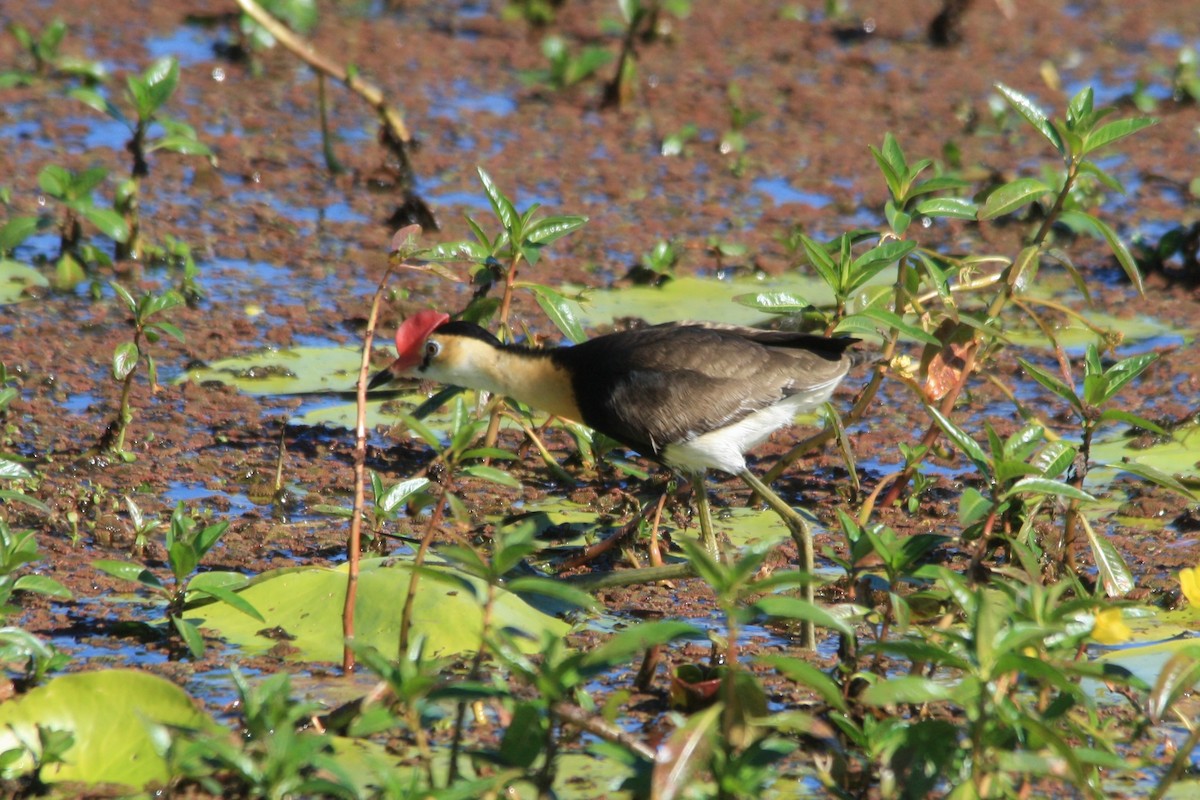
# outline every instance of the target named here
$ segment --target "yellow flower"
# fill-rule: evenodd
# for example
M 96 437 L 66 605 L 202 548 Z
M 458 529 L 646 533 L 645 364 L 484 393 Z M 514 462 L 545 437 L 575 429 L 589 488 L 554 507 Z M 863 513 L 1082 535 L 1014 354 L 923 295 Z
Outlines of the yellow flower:
M 1182 591 L 1191 605 L 1200 609 L 1200 567 L 1193 567 L 1181 570 L 1179 574 L 1179 579 Z
M 1121 609 L 1116 608 L 1110 608 L 1099 612 L 1095 615 L 1093 629 L 1091 635 L 1093 639 L 1101 644 L 1110 645 L 1120 644 L 1130 639 L 1132 635 L 1131 629 L 1123 622 Z

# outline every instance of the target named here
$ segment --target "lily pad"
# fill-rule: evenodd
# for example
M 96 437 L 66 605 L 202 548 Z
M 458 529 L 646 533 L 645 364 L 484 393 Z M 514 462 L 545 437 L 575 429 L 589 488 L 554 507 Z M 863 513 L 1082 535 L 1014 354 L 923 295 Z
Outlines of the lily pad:
M 0 305 L 16 303 L 30 298 L 26 291 L 30 287 L 45 287 L 49 285 L 48 281 L 40 272 L 25 264 L 9 259 L 0 259 Z
M 1143 315 L 1130 318 L 1122 318 L 1094 309 L 1087 312 L 1087 319 L 1093 326 L 1120 332 L 1124 342 L 1137 342 L 1155 339 L 1177 342 L 1187 341 L 1194 337 L 1192 333 L 1151 317 Z M 1053 326 L 1054 337 L 1067 352 L 1083 352 L 1086 347 L 1097 342 L 1098 336 L 1092 328 L 1084 325 L 1075 318 L 1071 318 L 1058 325 Z M 1015 345 L 1027 348 L 1050 348 L 1054 345 L 1038 327 L 1032 326 L 1008 330 L 1006 334 Z
M 1094 460 L 1108 466 L 1088 473 L 1090 479 L 1099 471 L 1102 480 L 1108 469 L 1120 472 L 1123 464 L 1139 465 L 1174 478 L 1186 485 L 1193 487 L 1200 485 L 1200 425 L 1191 425 L 1174 432 L 1168 441 L 1154 443 L 1146 447 L 1135 447 L 1130 437 L 1122 435 L 1094 443 L 1091 449 L 1091 455 Z
M 176 379 L 176 384 L 190 380 L 197 383 L 212 381 L 232 385 L 249 394 L 262 395 L 322 393 L 353 393 L 355 389 L 361 362 L 361 349 L 352 347 L 299 347 L 290 349 L 268 350 L 213 362 L 206 367 L 191 369 Z M 383 353 L 387 350 L 381 347 L 379 352 Z
M 616 318 L 637 317 L 653 324 L 672 321 L 683 318 L 746 325 L 759 323 L 771 316 L 763 311 L 734 302 L 733 298 L 738 295 L 774 292 L 784 292 L 803 299 L 817 307 L 833 303 L 833 294 L 820 279 L 795 272 L 791 272 L 779 277 L 743 277 L 727 280 L 681 277 L 666 282 L 660 286 L 638 286 L 588 292 L 582 304 L 582 323 L 589 328 L 611 325 Z M 564 287 L 565 294 L 573 290 Z
M 221 602 L 200 606 L 188 613 L 186 618 L 218 633 L 227 640 L 251 652 L 263 652 L 284 641 L 299 660 L 337 662 L 342 657 L 342 612 L 345 595 L 347 564 L 335 568 L 309 567 L 269 572 L 251 581 L 239 594 L 256 608 L 266 621 L 260 622 Z M 485 584 L 446 567 L 429 567 L 422 573 L 413 611 L 411 635 L 424 637 L 427 655 L 434 656 L 474 652 L 479 647 Z M 361 563 L 355 619 L 355 641 L 371 645 L 385 653 L 397 652 L 401 613 L 408 586 L 412 565 L 389 559 L 370 559 Z M 536 651 L 544 633 L 561 638 L 571 626 L 537 610 L 513 593 L 498 589 L 491 624 L 522 633 L 530 651 Z
M 602 523 L 598 512 L 587 506 L 568 501 L 553 499 L 525 506 L 520 522 L 532 520 L 543 547 L 584 547 L 610 534 L 626 520 Z M 712 509 L 714 531 L 719 538 L 727 538 L 736 548 L 759 544 L 773 545 L 790 540 L 790 533 L 778 515 L 768 509 L 759 509 L 737 506 Z M 686 536 L 699 540 L 698 522 L 682 530 L 664 515 L 660 523 L 660 531 L 673 537 Z M 812 526 L 820 526 L 819 520 L 803 509 L 799 509 Z M 552 529 L 554 533 L 552 538 L 544 534 Z
M 48 766 L 41 773 L 42 781 L 117 784 L 139 789 L 153 783 L 165 783 L 169 777 L 167 766 L 151 738 L 155 724 L 195 728 L 217 728 L 216 723 L 196 707 L 192 699 L 176 685 L 160 677 L 136 670 L 119 669 L 64 675 L 0 705 L 0 753 L 39 741 L 36 726 L 71 732 L 75 742 L 65 755 L 65 763 Z M 33 764 L 26 756 L 25 767 L 30 770 Z

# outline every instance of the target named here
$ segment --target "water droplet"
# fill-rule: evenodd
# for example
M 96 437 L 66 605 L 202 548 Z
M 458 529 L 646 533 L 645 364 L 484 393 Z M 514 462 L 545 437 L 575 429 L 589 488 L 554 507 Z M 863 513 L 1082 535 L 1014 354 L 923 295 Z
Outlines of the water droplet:
M 931 217 L 921 217 L 921 225 L 925 228 L 930 228 L 933 222 Z
M 876 29 L 876 20 L 872 17 L 868 17 L 863 22 L 863 31 L 868 34 L 874 33 Z
M 219 83 L 224 81 L 227 76 L 223 67 L 218 66 L 213 68 L 212 73 L 212 78 L 214 81 Z

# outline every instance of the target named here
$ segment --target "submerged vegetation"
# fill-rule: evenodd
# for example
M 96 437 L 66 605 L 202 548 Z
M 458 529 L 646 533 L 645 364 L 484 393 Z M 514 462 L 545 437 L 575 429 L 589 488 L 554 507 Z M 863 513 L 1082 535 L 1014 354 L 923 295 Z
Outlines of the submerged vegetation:
M 874 187 L 870 218 L 829 228 L 794 223 L 778 236 L 789 263 L 745 292 L 718 284 L 727 312 L 786 328 L 862 338 L 868 357 L 855 393 L 821 409 L 814 432 L 764 457 L 768 483 L 825 447 L 819 482 L 787 494 L 822 531 L 819 569 L 800 571 L 793 543 L 752 497 L 733 497 L 720 525 L 725 554 L 706 552 L 674 503 L 630 496 L 651 467 L 593 431 L 505 400 L 452 388 L 383 399 L 365 394 L 375 329 L 434 304 L 509 341 L 582 341 L 603 324 L 641 315 L 629 298 L 647 291 L 656 314 L 695 316 L 665 299 L 700 257 L 733 274 L 750 258 L 734 223 L 704 234 L 659 227 L 623 259 L 637 264 L 623 280 L 565 283 L 554 259 L 598 223 L 592 213 L 554 212 L 473 162 L 478 188 L 460 238 L 438 231 L 414 180 L 422 152 L 380 89 L 297 40 L 271 13 L 316 28 L 315 6 L 240 2 L 235 27 L 257 92 L 274 42 L 369 102 L 383 129 L 378 153 L 413 224 L 370 260 L 376 293 L 337 320 L 366 333 L 362 355 L 327 346 L 258 356 L 260 302 L 212 290 L 196 261 L 214 248 L 209 231 L 155 219 L 170 191 L 210 205 L 211 176 L 149 171 L 155 149 L 215 161 L 218 114 L 181 122 L 182 62 L 170 56 L 128 71 L 123 107 L 112 102 L 105 68 L 61 54 L 68 26 L 10 27 L 15 62 L 0 74 L 0 89 L 33 93 L 46 104 L 80 100 L 128 129 L 129 176 L 104 200 L 114 154 L 23 161 L 40 190 L 35 213 L 5 190 L 0 255 L 3 335 L 14 341 L 42 310 L 104 335 L 106 363 L 62 366 L 63 380 L 97 387 L 90 437 L 53 438 L 57 378 L 0 355 L 0 659 L 7 673 L 0 709 L 0 778 L 9 795 L 69 795 L 85 785 L 186 796 L 477 797 L 631 796 L 1027 797 L 1067 790 L 1089 798 L 1121 791 L 1160 798 L 1189 777 L 1200 729 L 1190 691 L 1200 678 L 1200 582 L 1193 566 L 1154 591 L 1108 531 L 1142 499 L 1169 496 L 1196 514 L 1195 418 L 1168 414 L 1137 394 L 1164 375 L 1162 346 L 1133 350 L 1100 299 L 1145 297 L 1147 269 L 1187 267 L 1186 223 L 1139 247 L 1113 222 L 1123 160 L 1156 123 L 1138 102 L 1105 106 L 1085 84 L 1052 113 L 1030 93 L 996 83 L 987 134 L 1030 151 L 1003 169 L 965 165 L 954 147 L 921 155 L 904 129 L 864 131 L 855 172 Z M 598 38 L 561 23 L 581 2 L 511 2 L 494 24 L 532 26 L 550 67 L 523 69 L 538 104 L 579 102 L 553 94 L 589 85 L 595 108 L 633 115 L 661 76 L 645 65 L 655 48 L 686 49 L 680 23 L 708 9 L 680 0 L 637 0 L 604 7 Z M 719 129 L 672 120 L 651 151 L 674 169 L 711 143 L 725 180 L 757 174 L 755 139 L 770 136 L 773 113 L 740 75 L 720 82 Z M 186 672 L 72 663 L 72 635 L 26 625 L 22 613 L 63 606 L 88 637 L 189 665 Z M 180 485 L 240 483 L 270 511 L 248 544 L 230 492 L 194 503 Z M 295 395 L 335 396 L 347 431 L 272 415 Z M 238 454 L 238 476 L 191 473 L 203 450 L 273 453 L 271 471 Z M 218 673 L 229 709 L 193 703 L 192 674 Z M 1172 103 L 1194 103 L 1194 61 L 1182 56 L 1170 73 Z M 78 553 L 91 576 L 70 587 L 40 571 Z M 296 530 L 296 517 L 325 538 L 294 559 L 278 532 Z M 897 439 L 862 453 L 859 439 L 903 414 Z M 374 677 L 330 692 L 327 662 Z M 220 398 L 218 416 L 194 422 L 189 406 L 201 392 Z M 335 161 L 323 88 L 318 138 L 330 173 Z M 242 182 L 257 186 L 267 154 L 246 157 Z M 104 621 L 113 594 L 134 589 L 116 624 Z M 638 601 L 665 586 L 678 601 L 642 609 Z M 271 304 L 300 288 L 291 280 L 271 286 Z M 245 431 L 239 403 L 269 422 Z M 1184 452 L 1182 466 L 1155 460 L 1165 447 Z M 616 312 L 597 319 L 606 291 Z M 321 313 L 310 300 L 293 318 Z

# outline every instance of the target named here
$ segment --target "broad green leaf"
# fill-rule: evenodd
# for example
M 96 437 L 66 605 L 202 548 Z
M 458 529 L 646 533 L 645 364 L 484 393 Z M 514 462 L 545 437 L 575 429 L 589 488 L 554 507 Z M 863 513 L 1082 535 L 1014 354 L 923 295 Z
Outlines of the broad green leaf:
M 0 489 L 0 501 L 18 502 L 29 505 L 45 514 L 50 514 L 51 510 L 48 506 L 35 498 L 27 495 L 23 492 L 4 489 Z
M 1114 408 L 1106 410 L 1100 414 L 1098 421 L 1102 422 L 1111 421 L 1118 421 L 1161 435 L 1169 434 L 1165 429 L 1153 422 L 1133 413 Z
M 213 156 L 213 152 L 208 146 L 194 137 L 183 135 L 170 135 L 156 140 L 146 149 L 150 152 L 161 151 L 173 152 L 183 155 Z
M 861 696 L 862 702 L 868 705 L 879 706 L 903 704 L 921 704 L 952 699 L 953 689 L 945 684 L 925 678 L 914 676 L 899 676 L 880 680 L 866 689 Z
M 835 328 L 835 332 L 873 332 L 880 324 L 885 328 L 892 328 L 914 340 L 940 347 L 941 343 L 936 337 L 917 326 L 907 322 L 892 311 L 876 307 L 869 307 L 842 319 Z M 871 320 L 865 324 L 864 320 Z
M 1110 144 L 1120 139 L 1133 134 L 1157 123 L 1158 119 L 1142 117 L 1137 118 L 1117 120 L 1103 125 L 1085 136 L 1082 150 L 1080 155 L 1086 155 Z
M 137 345 L 133 342 L 127 341 L 118 345 L 114 351 L 112 365 L 112 374 L 116 381 L 124 381 L 136 368 L 140 355 Z
M 128 225 L 123 217 L 118 213 L 110 209 L 93 207 L 84 210 L 82 214 L 106 236 L 118 242 L 126 242 L 130 234 Z
M 1009 490 L 1008 494 L 1027 494 L 1056 496 L 1088 502 L 1095 502 L 1096 498 L 1091 495 L 1064 482 L 1037 476 L 1031 476 L 1022 479 L 1013 484 Z
M 74 742 L 66 754 L 65 763 L 49 765 L 40 771 L 41 780 L 51 784 L 69 782 L 77 787 L 98 784 L 113 784 L 139 790 L 150 785 L 165 786 L 172 776 L 158 746 L 157 726 L 164 725 L 186 730 L 204 730 L 218 733 L 223 730 L 180 688 L 164 678 L 133 670 L 98 670 L 60 676 L 0 705 L 0 752 L 21 749 L 21 742 L 37 742 L 37 724 L 72 734 Z M 24 772 L 33 768 L 27 756 L 9 767 Z
M 1142 275 L 1133 257 L 1126 246 L 1117 234 L 1110 226 L 1091 214 L 1080 211 L 1064 211 L 1060 217 L 1061 221 L 1068 226 L 1091 231 L 1105 239 L 1118 262 L 1141 297 L 1145 295 Z
M 0 228 L 0 254 L 11 251 L 36 232 L 42 225 L 42 219 L 37 216 L 22 215 L 10 217 Z
M 1107 537 L 1097 534 L 1084 514 L 1080 513 L 1075 517 L 1085 530 L 1101 582 L 1107 594 L 1111 597 L 1120 597 L 1127 594 L 1136 586 L 1133 577 L 1124 560 L 1113 544 Z
M 853 628 L 844 620 L 830 613 L 824 608 L 799 598 L 777 595 L 772 595 L 758 600 L 752 605 L 756 610 L 769 616 L 793 620 L 806 621 L 848 636 L 854 636 Z
M 128 125 L 127 120 L 121 110 L 97 90 L 86 87 L 77 87 L 68 91 L 68 96 L 76 99 L 93 109 L 122 123 Z
M 1005 99 L 1037 130 L 1053 145 L 1060 155 L 1066 156 L 1067 152 L 1057 131 L 1048 121 L 1046 116 L 1036 104 L 1024 95 L 1003 84 L 997 83 L 996 88 Z
M 1036 178 L 1019 178 L 996 189 L 988 196 L 978 214 L 978 220 L 987 220 L 1010 213 L 1052 191 L 1048 185 Z
M 142 565 L 126 562 L 111 560 L 98 560 L 92 562 L 92 566 L 119 579 L 141 584 L 152 589 L 161 590 L 165 588 L 160 579 Z
M 197 626 L 179 617 L 171 617 L 171 623 L 187 646 L 193 658 L 197 660 L 203 658 L 206 648 L 203 635 Z
M 766 655 L 758 657 L 757 662 L 775 669 L 785 678 L 815 691 L 826 704 L 843 711 L 847 710 L 847 704 L 837 683 L 828 674 L 802 659 L 779 655 Z
M 121 300 L 131 314 L 137 314 L 138 303 L 129 291 L 120 284 L 115 282 L 109 282 L 109 285 Z
M 582 216 L 553 216 L 538 221 L 525 231 L 525 237 L 528 241 L 544 245 L 552 242 L 578 229 L 588 222 L 588 217 Z
M 423 477 L 419 477 L 398 482 L 386 488 L 381 496 L 377 493 L 374 501 L 380 509 L 390 512 L 405 503 L 412 495 L 428 486 L 429 480 Z
M 64 198 L 71 183 L 71 175 L 65 168 L 52 164 L 42 168 L 37 177 L 39 187 L 48 194 L 53 197 L 60 199 Z
M 1064 382 L 1047 371 L 1022 358 L 1018 358 L 1019 363 L 1026 373 L 1038 383 L 1072 406 L 1077 411 L 1082 411 L 1082 404 L 1080 399 L 1072 389 Z
M 944 432 L 973 463 L 985 477 L 991 478 L 991 460 L 976 441 L 952 421 L 944 415 L 936 408 L 929 406 L 927 410 Z
M 19 462 L 0 455 L 0 478 L 9 479 L 25 479 L 33 476 L 32 472 Z
M 586 592 L 561 581 L 548 578 L 530 576 L 521 577 L 506 581 L 504 585 L 508 590 L 522 595 L 535 594 L 546 596 L 574 606 L 592 611 L 598 611 L 601 607 L 594 597 Z
M 503 226 L 510 234 L 514 234 L 520 222 L 520 218 L 511 202 L 494 183 L 486 171 L 481 168 L 476 168 L 495 214 Z
M 528 283 L 517 284 L 530 290 L 538 304 L 558 329 L 574 343 L 582 342 L 587 338 L 580 321 L 581 311 L 579 303 L 544 285 Z
M 297 659 L 338 663 L 342 655 L 342 611 L 345 595 L 347 564 L 337 568 L 307 567 L 270 572 L 253 579 L 238 593 L 262 615 L 266 622 L 259 622 L 220 602 L 193 608 L 185 616 L 252 652 L 265 652 L 277 642 L 258 632 L 278 628 L 287 631 Z M 482 607 L 474 597 L 487 595 L 484 583 L 445 567 L 428 567 L 423 571 L 412 611 L 412 636 L 424 638 L 427 657 L 471 653 L 479 646 L 482 627 Z M 355 642 L 372 645 L 384 653 L 396 653 L 402 602 L 407 593 L 411 565 L 384 559 L 370 559 L 362 561 L 355 614 Z M 535 653 L 544 634 L 562 637 L 570 626 L 531 607 L 514 594 L 497 587 L 491 624 L 520 632 L 520 647 Z M 477 588 L 473 591 L 463 591 L 464 580 Z
M 16 590 L 26 591 L 61 599 L 71 599 L 73 595 L 70 590 L 54 579 L 46 576 L 30 574 L 19 577 L 12 586 Z
M 31 296 L 28 290 L 32 287 L 44 287 L 49 285 L 49 280 L 35 269 L 25 264 L 8 259 L 0 258 L 0 305 L 4 305 L 28 300 Z
M 1200 681 L 1200 646 L 1193 644 L 1171 656 L 1161 670 L 1152 690 L 1146 700 L 1146 709 L 1152 721 L 1157 724 L 1164 720 L 1168 711 L 1186 694 L 1192 691 Z
M 585 653 L 582 660 L 584 665 L 594 671 L 601 671 L 628 663 L 633 657 L 639 655 L 649 648 L 684 638 L 700 640 L 704 638 L 704 631 L 692 624 L 676 620 L 661 620 L 657 621 L 637 623 L 617 633 L 601 646 Z
M 201 586 L 194 586 L 189 584 L 188 591 L 210 596 L 261 622 L 266 622 L 261 614 L 244 598 L 239 594 L 226 588 L 217 585 Z
M 953 197 L 935 197 L 923 200 L 916 204 L 914 212 L 929 217 L 943 217 L 976 220 L 979 208 L 978 204 L 969 198 Z
M 735 302 L 747 307 L 773 314 L 798 314 L 814 307 L 803 297 L 787 291 L 775 291 L 741 294 L 737 295 L 732 298 Z

